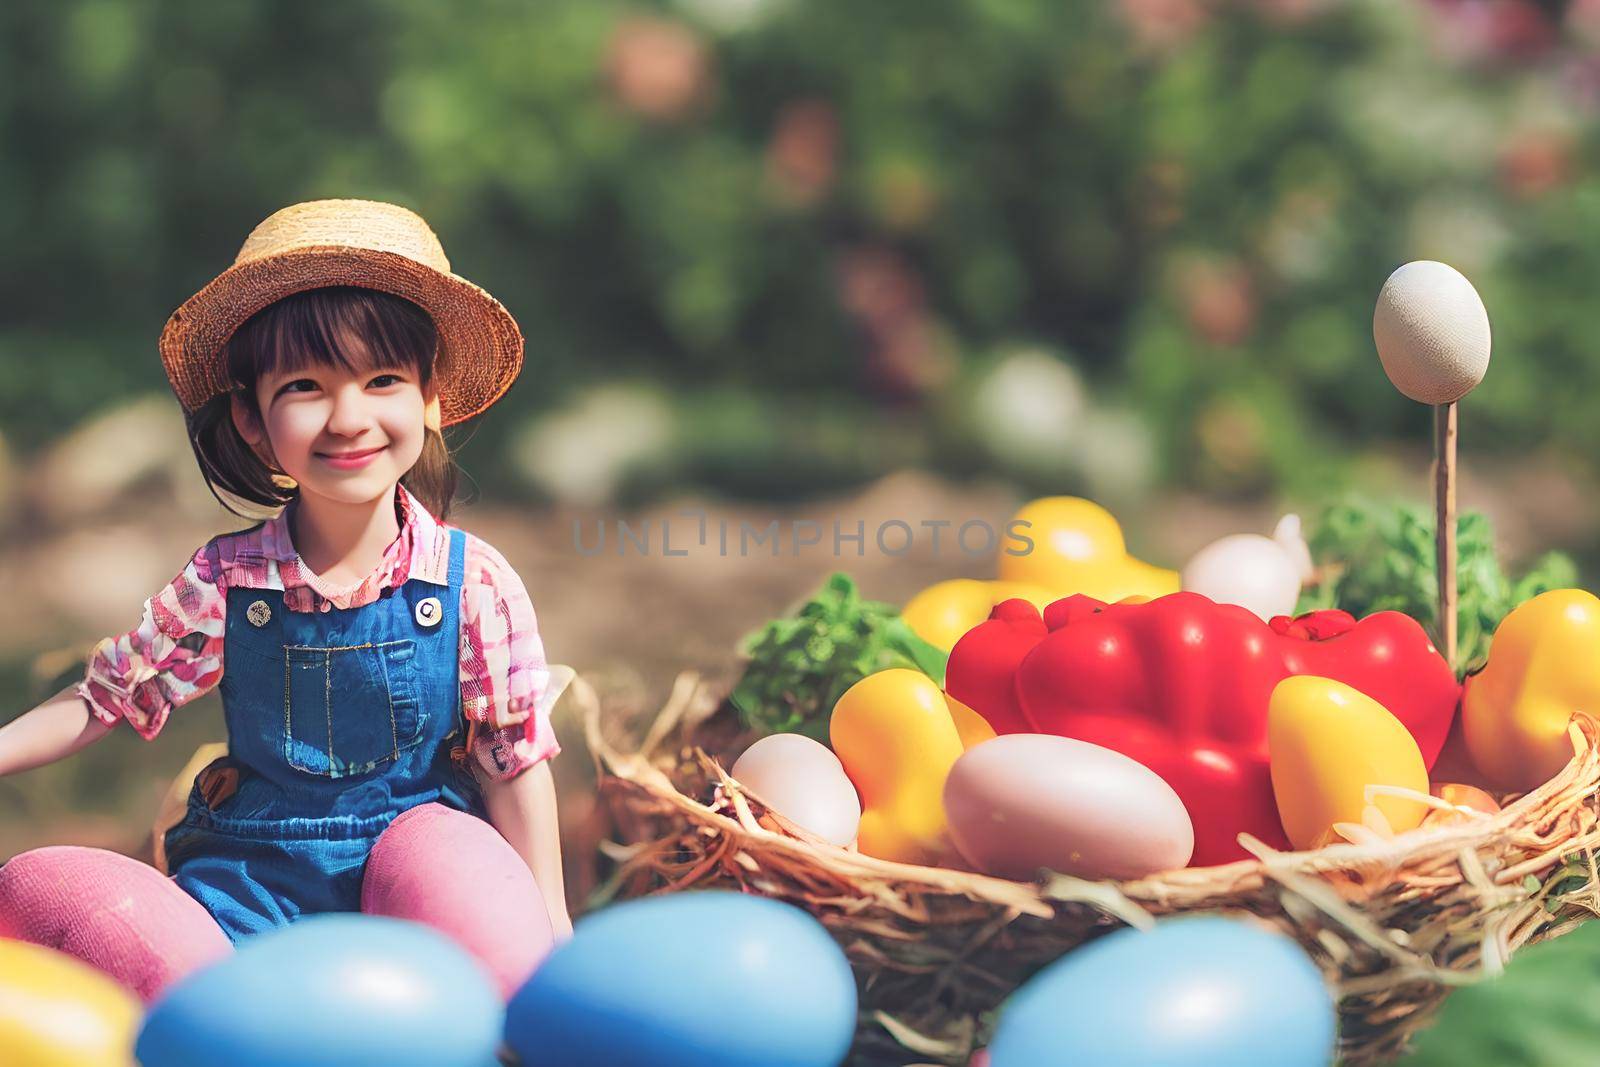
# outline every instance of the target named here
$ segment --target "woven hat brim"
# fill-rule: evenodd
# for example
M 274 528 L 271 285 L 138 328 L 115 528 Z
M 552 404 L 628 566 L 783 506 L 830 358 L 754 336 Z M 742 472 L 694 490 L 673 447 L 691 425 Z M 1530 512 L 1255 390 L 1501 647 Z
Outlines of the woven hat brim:
M 163 365 L 181 404 L 190 414 L 212 397 L 233 389 L 223 357 L 227 340 L 251 316 L 276 301 L 299 292 L 334 286 L 354 286 L 387 292 L 414 302 L 433 316 L 440 343 L 434 373 L 439 393 L 442 426 L 457 423 L 479 414 L 506 393 L 521 370 L 524 346 L 521 332 L 509 312 L 484 290 L 457 275 L 441 272 L 397 253 L 344 246 L 307 246 L 231 266 L 185 302 L 169 318 L 158 344 Z

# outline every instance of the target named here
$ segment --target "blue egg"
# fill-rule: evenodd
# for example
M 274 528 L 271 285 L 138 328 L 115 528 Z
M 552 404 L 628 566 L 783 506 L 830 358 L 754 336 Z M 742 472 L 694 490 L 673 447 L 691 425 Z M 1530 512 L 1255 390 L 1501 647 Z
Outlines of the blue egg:
M 227 1064 L 231 1067 L 348 1067 L 362 1063 L 390 1067 L 494 1067 L 505 1016 L 498 990 L 478 962 L 440 933 L 414 922 L 355 913 L 312 916 L 241 942 L 236 953 L 183 979 L 163 995 L 148 1014 L 134 1050 L 141 1067 L 192 1067 L 197 1064 Z
M 1105 936 L 1046 967 L 1006 1001 L 989 1051 L 992 1067 L 1236 1067 L 1259 1064 L 1281 1067 L 1326 1067 L 1332 1059 L 1336 1025 L 1334 1002 L 1317 968 L 1295 941 L 1257 924 L 1215 915 L 1162 921 L 1151 931 L 1124 930 Z
M 615 905 L 580 920 L 571 939 L 556 949 L 512 999 L 507 1010 L 506 1040 L 527 1067 L 837 1067 L 849 1050 L 856 1022 L 856 986 L 847 959 L 819 922 L 799 908 L 765 898 L 726 891 L 703 891 L 648 898 Z

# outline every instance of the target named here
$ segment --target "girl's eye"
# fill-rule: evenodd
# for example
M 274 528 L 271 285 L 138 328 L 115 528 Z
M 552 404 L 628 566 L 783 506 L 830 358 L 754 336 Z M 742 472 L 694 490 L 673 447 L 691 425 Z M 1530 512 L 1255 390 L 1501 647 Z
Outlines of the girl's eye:
M 376 377 L 369 384 L 383 387 L 400 382 L 401 380 L 399 376 L 392 374 L 384 374 Z
M 317 384 L 314 380 L 302 378 L 294 380 L 286 384 L 279 392 L 303 391 L 307 391 L 298 387 L 304 386 L 311 390 L 317 389 Z

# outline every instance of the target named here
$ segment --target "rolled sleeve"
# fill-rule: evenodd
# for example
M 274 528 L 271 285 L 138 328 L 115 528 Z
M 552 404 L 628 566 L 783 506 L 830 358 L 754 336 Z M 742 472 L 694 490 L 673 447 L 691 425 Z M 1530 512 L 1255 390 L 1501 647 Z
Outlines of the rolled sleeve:
M 83 681 L 75 688 L 96 719 L 110 727 L 125 719 L 144 739 L 152 739 L 163 729 L 171 710 L 203 695 L 218 684 L 222 675 L 225 596 L 215 579 L 215 561 L 209 544 L 198 551 L 174 580 L 144 604 L 140 624 L 126 633 L 101 640 L 90 655 Z
M 463 591 L 460 659 L 463 706 L 467 718 L 476 724 L 471 755 L 491 780 L 506 780 L 561 752 L 550 719 L 552 697 L 551 678 L 533 606 L 521 579 L 497 551 L 474 537 Z

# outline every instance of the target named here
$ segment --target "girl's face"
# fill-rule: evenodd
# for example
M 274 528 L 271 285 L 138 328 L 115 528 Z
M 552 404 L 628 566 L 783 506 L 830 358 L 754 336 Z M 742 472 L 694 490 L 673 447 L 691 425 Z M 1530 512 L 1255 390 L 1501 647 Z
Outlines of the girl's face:
M 410 367 L 379 367 L 358 373 L 340 367 L 313 365 L 266 375 L 257 382 L 255 394 L 260 414 L 259 423 L 236 394 L 233 417 L 242 436 L 298 483 L 303 493 L 351 504 L 368 503 L 386 496 L 419 459 L 424 443 L 424 412 L 428 399 Z

